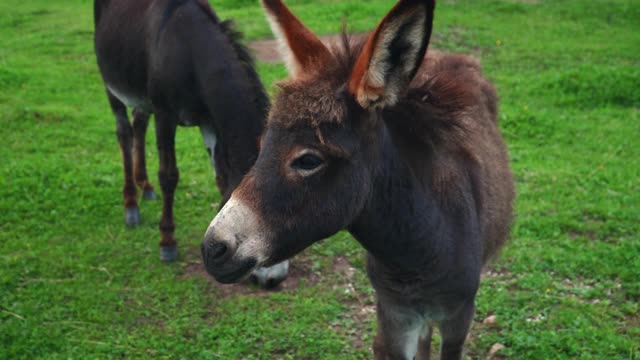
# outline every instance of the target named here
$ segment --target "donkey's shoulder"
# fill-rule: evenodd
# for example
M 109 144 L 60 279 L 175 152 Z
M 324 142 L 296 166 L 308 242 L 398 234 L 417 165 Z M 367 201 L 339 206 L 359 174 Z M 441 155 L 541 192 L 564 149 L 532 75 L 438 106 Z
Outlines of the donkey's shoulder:
M 399 129 L 405 129 L 404 136 L 418 138 L 428 145 L 437 147 L 441 150 L 465 148 L 470 146 L 469 141 L 473 141 L 473 133 L 480 128 L 495 127 L 497 112 L 497 94 L 492 84 L 483 77 L 480 62 L 470 56 L 443 53 L 432 51 L 424 60 L 405 97 L 394 107 L 386 111 L 387 124 L 397 124 Z
M 446 54 L 435 51 L 426 56 L 405 98 L 387 112 L 386 122 L 392 130 L 398 144 L 410 144 L 413 151 L 406 154 L 415 173 L 425 179 L 429 179 L 428 183 L 442 198 L 451 201 L 462 201 L 459 192 L 460 186 L 469 180 L 468 171 L 476 168 L 479 162 L 488 157 L 487 148 L 491 147 L 488 143 L 495 142 L 497 107 L 497 96 L 493 85 L 483 77 L 480 61 L 465 55 Z M 462 187 L 472 186 L 468 184 Z
M 430 106 L 433 112 L 446 120 L 455 121 L 464 115 L 468 115 L 477 120 L 491 119 L 494 123 L 496 119 L 498 98 L 494 86 L 484 77 L 481 64 L 477 59 L 466 55 L 441 53 L 436 50 L 426 56 L 416 77 L 412 84 L 409 95 L 414 100 L 418 97 Z

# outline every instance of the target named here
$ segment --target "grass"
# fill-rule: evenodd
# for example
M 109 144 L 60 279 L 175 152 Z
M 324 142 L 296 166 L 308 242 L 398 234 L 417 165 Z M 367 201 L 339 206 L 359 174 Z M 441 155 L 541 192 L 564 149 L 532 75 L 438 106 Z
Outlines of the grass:
M 219 198 L 197 128 L 180 128 L 177 139 L 178 162 L 182 174 L 176 197 L 176 219 L 181 258 L 173 264 L 158 262 L 160 202 L 142 204 L 143 225 L 135 229 L 125 229 L 120 194 L 122 174 L 114 121 L 108 107 L 92 50 L 92 3 L 87 0 L 5 0 L 0 3 L 0 123 L 2 138 L 0 176 L 0 359 L 74 358 L 343 359 L 369 358 L 375 326 L 373 293 L 364 273 L 364 251 L 344 232 L 310 248 L 292 261 L 297 277 L 281 292 L 264 292 L 244 285 L 225 290 L 199 275 L 197 248 Z M 494 342 L 506 345 L 499 356 L 515 359 L 640 359 L 640 102 L 640 4 L 637 0 L 555 1 L 440 0 L 434 30 L 436 47 L 479 56 L 501 95 L 500 123 L 510 151 L 518 189 L 517 218 L 509 245 L 484 281 L 478 299 L 478 309 L 466 353 L 470 359 L 484 358 Z M 344 17 L 354 32 L 370 30 L 392 5 L 393 1 L 290 0 L 291 7 L 313 30 L 323 34 L 337 32 Z M 221 16 L 234 18 L 250 40 L 271 35 L 256 0 L 219 0 L 212 3 Z M 268 83 L 285 75 L 281 65 L 259 64 L 260 75 Z M 147 149 L 151 175 L 157 171 L 155 140 L 150 130 Z M 497 325 L 482 325 L 482 319 L 496 314 Z

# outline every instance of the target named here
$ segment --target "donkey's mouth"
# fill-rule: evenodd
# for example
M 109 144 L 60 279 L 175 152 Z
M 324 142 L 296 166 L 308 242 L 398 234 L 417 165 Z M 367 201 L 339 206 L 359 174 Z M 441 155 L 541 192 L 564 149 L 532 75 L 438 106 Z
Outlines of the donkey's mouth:
M 219 268 L 207 268 L 207 272 L 215 278 L 219 282 L 225 284 L 230 284 L 238 282 L 248 275 L 257 266 L 257 262 L 255 258 L 250 258 Z

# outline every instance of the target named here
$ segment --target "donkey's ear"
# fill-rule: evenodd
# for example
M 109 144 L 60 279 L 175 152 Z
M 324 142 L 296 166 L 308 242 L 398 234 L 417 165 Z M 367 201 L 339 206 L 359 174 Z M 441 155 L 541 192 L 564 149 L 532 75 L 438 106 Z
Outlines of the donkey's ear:
M 312 72 L 323 67 L 330 60 L 331 55 L 328 49 L 319 39 L 319 38 L 303 25 L 297 17 L 285 6 L 281 0 L 262 0 L 267 16 L 273 32 L 280 44 L 280 51 L 291 76 L 295 78 L 301 76 L 306 73 Z
M 370 35 L 356 62 L 349 81 L 349 91 L 363 108 L 381 107 L 394 105 L 413 79 L 424 58 L 431 34 L 435 0 L 400 0 L 397 5 L 393 8 Z

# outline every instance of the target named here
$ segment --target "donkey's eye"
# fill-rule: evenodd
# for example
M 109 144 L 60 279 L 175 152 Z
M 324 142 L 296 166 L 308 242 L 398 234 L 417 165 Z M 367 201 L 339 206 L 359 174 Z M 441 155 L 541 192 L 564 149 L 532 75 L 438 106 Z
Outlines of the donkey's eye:
M 325 163 L 324 159 L 314 154 L 307 153 L 300 156 L 293 161 L 291 165 L 293 169 L 305 172 L 309 172 L 315 170 L 320 167 Z
M 321 158 L 315 155 L 311 154 L 304 154 L 296 159 L 293 163 L 292 166 L 297 169 L 306 170 L 312 170 L 323 164 L 325 162 Z

